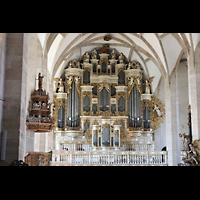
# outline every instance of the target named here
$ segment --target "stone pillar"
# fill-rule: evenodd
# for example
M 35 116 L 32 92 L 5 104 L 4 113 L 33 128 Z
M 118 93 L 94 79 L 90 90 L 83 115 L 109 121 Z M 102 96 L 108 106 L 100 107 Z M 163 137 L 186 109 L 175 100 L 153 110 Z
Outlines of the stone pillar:
M 170 83 L 167 77 L 165 81 L 165 100 L 166 118 L 166 143 L 168 154 L 168 165 L 171 166 L 177 165 L 177 134 L 176 107 L 176 78 L 175 74 L 176 73 L 172 74 L 170 78 Z
M 3 131 L 2 128 L 3 112 L 4 95 L 4 87 L 5 71 L 5 62 L 6 46 L 6 34 L 4 33 L 0 33 L 0 139 L 1 137 L 1 132 Z M 1 142 L 0 144 L 1 147 Z M 0 140 L 1 141 L 1 138 Z
M 20 134 L 24 131 L 20 125 L 20 124 L 25 123 L 23 115 L 21 118 L 21 113 L 26 112 L 26 107 L 24 108 L 25 101 L 26 95 L 26 90 L 24 91 L 25 84 L 23 80 L 27 75 L 27 69 L 23 65 L 23 52 L 24 34 L 20 33 L 7 33 L 6 42 L 5 70 L 4 97 L 5 101 L 3 107 L 3 130 L 7 131 L 6 157 L 6 161 L 0 161 L 0 165 L 8 165 L 14 160 L 19 158 L 19 143 L 20 137 L 19 139 Z
M 191 52 L 190 55 L 188 57 L 188 86 L 189 102 L 190 106 L 191 104 L 191 109 L 192 127 L 192 131 L 193 141 L 200 138 L 200 123 L 198 123 L 199 121 L 199 114 L 198 97 L 198 89 L 199 85 L 197 85 L 197 80 L 199 79 L 196 68 L 194 64 L 194 57 Z
M 28 33 L 24 34 L 24 36 L 25 40 L 24 41 L 24 63 L 23 63 L 27 68 L 27 72 L 26 81 L 23 82 L 26 83 L 26 90 L 25 88 L 26 94 L 26 105 L 24 105 L 25 113 L 25 118 L 27 117 L 28 113 L 27 109 L 29 104 L 29 102 L 31 99 L 31 92 L 35 89 L 36 85 L 36 78 L 37 60 L 37 33 Z M 29 130 L 26 130 L 23 139 L 21 136 L 20 144 L 21 148 L 23 148 L 21 159 L 23 159 L 24 155 L 28 152 L 36 151 L 34 149 L 34 132 Z M 21 125 L 25 127 L 23 128 L 26 129 L 26 125 L 25 123 Z M 23 141 L 24 145 L 22 147 L 21 144 Z

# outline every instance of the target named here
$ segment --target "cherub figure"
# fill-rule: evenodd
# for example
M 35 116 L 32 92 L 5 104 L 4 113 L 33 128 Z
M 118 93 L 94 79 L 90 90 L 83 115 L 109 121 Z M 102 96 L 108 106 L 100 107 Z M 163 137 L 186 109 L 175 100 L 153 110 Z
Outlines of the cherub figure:
M 119 56 L 118 60 L 119 58 L 119 63 L 122 64 L 124 63 L 124 57 L 122 53 L 121 52 Z
M 92 56 L 91 54 L 92 58 L 93 59 L 97 59 L 97 50 L 95 48 L 92 52 Z
M 89 63 L 89 61 L 90 57 L 88 52 L 86 52 L 83 58 L 83 61 L 87 63 Z

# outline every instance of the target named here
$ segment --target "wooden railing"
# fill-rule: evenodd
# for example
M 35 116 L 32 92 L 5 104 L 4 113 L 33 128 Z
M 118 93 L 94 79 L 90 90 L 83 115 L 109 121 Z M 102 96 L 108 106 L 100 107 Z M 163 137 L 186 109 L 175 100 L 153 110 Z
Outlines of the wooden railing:
M 165 151 L 157 152 L 159 151 L 146 151 L 142 152 L 132 151 L 115 151 L 117 152 L 109 151 L 66 151 L 54 150 L 52 156 L 51 166 L 125 166 L 129 165 L 134 166 L 165 166 L 169 163 L 168 162 L 167 152 Z
M 37 152 L 27 152 L 29 153 L 25 156 L 24 161 L 27 165 L 28 163 L 28 166 L 49 166 L 51 157 L 51 153 Z

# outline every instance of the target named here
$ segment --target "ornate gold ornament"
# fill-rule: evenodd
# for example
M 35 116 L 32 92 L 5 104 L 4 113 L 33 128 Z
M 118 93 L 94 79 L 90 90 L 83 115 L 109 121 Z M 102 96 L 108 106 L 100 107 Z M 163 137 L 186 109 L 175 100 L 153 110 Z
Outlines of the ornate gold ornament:
M 70 92 L 71 87 L 72 89 L 71 85 L 73 81 L 73 76 L 71 75 L 67 76 L 66 75 L 65 86 L 66 84 L 66 89 L 65 89 L 67 94 L 71 93 Z
M 85 131 L 84 135 L 88 144 L 92 145 L 92 135 L 91 128 L 88 128 L 86 132 Z
M 103 88 L 105 87 L 105 88 L 109 93 L 110 91 L 110 84 L 106 81 L 102 81 L 104 82 L 100 82 L 98 85 L 98 92 L 100 93 Z
M 80 98 L 81 94 L 81 86 L 80 88 L 81 84 L 81 78 L 82 80 L 81 76 L 74 76 L 74 78 L 76 86 L 79 96 Z
M 56 95 L 54 95 L 53 100 L 53 105 L 54 103 L 53 110 L 53 117 L 55 121 L 54 122 L 54 126 L 53 130 L 55 131 L 57 127 L 58 132 L 59 131 L 63 131 L 66 129 L 64 128 L 58 128 L 58 110 L 60 109 L 61 105 L 62 105 L 65 110 L 67 109 L 66 102 L 64 98 L 60 98 L 58 99 L 57 100 Z M 66 123 L 66 116 L 65 118 L 65 125 Z
M 135 76 L 128 76 L 127 79 L 128 88 L 127 89 L 128 96 L 127 97 L 129 98 L 131 92 L 133 87 L 134 87 L 135 84 L 136 86 L 137 91 L 141 94 L 142 92 L 142 77 L 137 75 Z
M 74 79 L 76 86 L 79 96 L 81 95 L 81 86 L 80 88 L 81 84 L 81 76 L 77 76 L 67 75 L 66 78 L 65 82 L 66 88 L 67 89 L 65 89 L 67 94 L 71 93 L 70 92 L 70 89 L 72 89 L 71 85 Z
M 109 119 L 110 123 L 104 123 L 100 129 L 100 133 L 106 127 L 114 134 L 112 130 L 112 123 L 119 125 L 122 120 L 124 124 L 125 128 L 124 130 L 121 126 L 120 130 L 117 130 L 120 137 L 120 143 L 121 145 L 125 144 L 127 137 L 127 133 L 137 131 L 143 132 L 143 127 L 129 127 L 128 119 L 128 115 L 129 101 L 130 93 L 135 85 L 138 92 L 139 92 L 142 98 L 143 88 L 143 80 L 142 82 L 143 72 L 140 63 L 133 61 L 128 66 L 127 70 L 125 70 L 126 66 L 124 62 L 124 57 L 122 53 L 119 57 L 117 53 L 110 54 L 112 60 L 108 60 L 108 56 L 104 54 L 110 52 L 109 46 L 104 46 L 98 54 L 102 53 L 100 60 L 97 60 L 97 54 L 95 51 L 92 55 L 91 61 L 89 53 L 84 54 L 83 65 L 82 63 L 83 69 L 80 69 L 80 63 L 73 61 L 69 62 L 68 68 L 78 68 L 76 69 L 66 69 L 65 74 L 65 91 L 68 95 L 72 86 L 72 82 L 75 82 L 79 97 L 80 101 L 80 114 L 81 122 L 85 124 L 86 120 L 88 121 L 93 120 L 96 118 L 93 124 L 97 125 L 101 124 L 101 119 Z M 143 112 L 146 106 L 147 106 L 150 112 L 150 121 L 151 119 L 150 128 L 154 130 L 159 127 L 163 120 L 165 116 L 165 111 L 164 106 L 161 101 L 157 98 L 149 94 L 149 99 L 145 98 L 141 100 L 141 107 L 142 123 L 143 121 Z M 58 99 L 54 94 L 54 108 L 53 115 L 55 119 L 55 125 L 54 129 L 58 130 L 58 110 L 62 104 L 65 109 L 65 128 L 61 130 L 72 130 L 83 131 L 83 126 L 81 130 L 81 125 L 78 127 L 66 127 L 67 111 L 67 99 Z M 109 110 L 105 111 L 99 111 L 99 94 L 104 87 L 109 93 L 110 102 L 109 105 Z M 90 123 L 90 126 L 84 134 L 87 141 L 92 146 L 92 127 Z M 83 100 L 87 94 L 90 100 L 90 111 L 83 111 Z M 92 77 L 89 84 L 84 84 L 82 80 L 83 73 L 87 70 L 90 72 L 90 77 Z M 125 99 L 125 111 L 118 111 L 118 102 L 121 96 Z M 117 77 L 122 70 L 126 76 L 125 84 L 118 84 L 118 80 Z M 80 86 L 85 85 L 90 85 L 97 88 L 97 95 L 92 94 L 92 87 L 88 86 L 88 87 L 84 86 L 82 91 Z M 117 86 L 125 86 L 123 87 L 118 87 L 114 96 L 111 96 L 111 85 L 114 89 Z M 102 73 L 102 63 L 106 61 L 107 69 L 106 73 Z M 148 86 L 152 86 L 153 77 L 150 77 L 148 81 Z M 97 105 L 97 111 L 95 114 L 92 110 L 93 105 Z M 116 105 L 116 111 L 114 112 L 111 111 L 111 106 Z M 54 79 L 57 89 L 59 78 Z M 93 67 L 94 63 L 96 66 L 96 71 L 97 72 L 93 73 Z M 115 67 L 115 73 L 112 73 L 112 68 L 113 64 Z M 103 75 L 100 77 L 96 76 L 98 75 Z M 85 116 L 83 119 L 81 115 Z M 99 116 L 97 117 L 90 117 L 92 116 Z M 108 80 L 105 78 L 110 77 Z M 118 61 L 121 64 L 117 64 Z M 108 75 L 109 69 L 110 73 Z
M 127 133 L 121 126 L 120 128 L 120 143 L 121 145 L 125 144 L 125 143 L 127 139 Z
M 102 125 L 102 131 L 106 128 L 108 128 L 109 132 L 110 130 L 110 124 L 106 123 Z
M 160 127 L 160 124 L 164 122 L 163 121 L 165 116 L 165 107 L 164 109 L 165 105 L 162 102 L 162 101 L 157 98 L 158 97 L 152 96 L 152 105 L 151 109 L 153 111 L 151 111 L 152 113 L 151 126 L 153 130 L 154 130 Z

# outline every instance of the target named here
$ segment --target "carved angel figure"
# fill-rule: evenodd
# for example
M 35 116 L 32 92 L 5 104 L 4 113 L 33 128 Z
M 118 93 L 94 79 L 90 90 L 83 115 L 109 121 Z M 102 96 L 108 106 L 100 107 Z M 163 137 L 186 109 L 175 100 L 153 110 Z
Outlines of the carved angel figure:
M 127 83 L 130 85 L 132 85 L 134 81 L 134 77 L 128 77 L 129 82 Z
M 139 85 L 141 85 L 141 78 L 137 77 L 138 86 Z
M 146 80 L 145 83 L 145 94 L 150 94 L 150 88 L 148 80 Z
M 114 49 L 113 49 L 111 53 L 111 59 L 116 59 L 116 53 Z
M 63 82 L 62 78 L 60 78 L 59 83 L 59 88 L 58 92 L 60 93 L 64 93 L 64 80 Z
M 84 62 L 89 63 L 89 61 L 90 57 L 88 52 L 87 51 L 84 55 L 83 60 Z
M 97 50 L 95 48 L 92 52 L 92 56 L 91 54 L 92 58 L 93 59 L 97 59 Z
M 80 84 L 80 81 L 78 81 L 82 78 L 78 76 L 75 77 L 75 82 L 78 84 Z
M 138 61 L 135 66 L 136 66 L 136 69 L 140 69 L 140 63 Z
M 72 64 L 74 68 L 80 68 L 80 62 L 75 59 L 75 60 L 72 61 Z
M 133 69 L 133 64 L 130 62 L 129 62 L 127 70 L 132 69 Z
M 68 65 L 68 68 L 73 68 L 73 65 L 71 60 Z
M 71 84 L 72 80 L 72 76 L 67 76 L 66 79 L 67 79 L 67 83 L 68 85 Z
M 159 116 L 163 115 L 162 114 L 158 106 L 158 105 L 155 104 L 154 107 L 154 111 L 155 109 L 158 115 Z
M 119 62 L 120 64 L 124 63 L 124 57 L 122 53 L 120 53 L 118 60 L 119 58 Z

